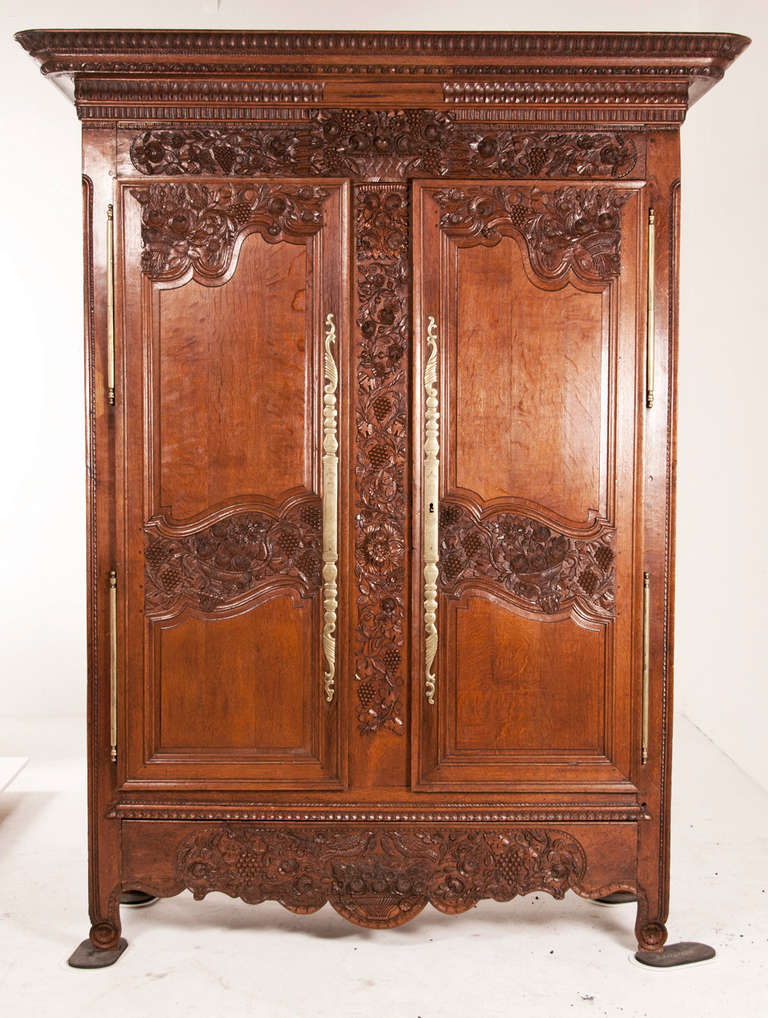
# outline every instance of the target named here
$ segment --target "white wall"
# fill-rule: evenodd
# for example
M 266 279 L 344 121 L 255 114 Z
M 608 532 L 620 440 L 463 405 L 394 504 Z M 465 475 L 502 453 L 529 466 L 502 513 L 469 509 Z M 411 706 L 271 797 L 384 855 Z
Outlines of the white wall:
M 682 249 L 677 609 L 676 646 L 678 705 L 750 774 L 766 784 L 765 718 L 768 713 L 768 670 L 763 639 L 768 630 L 768 530 L 760 515 L 767 494 L 765 442 L 768 407 L 768 285 L 764 282 L 768 217 L 764 183 L 768 164 L 766 132 L 758 120 L 758 77 L 768 57 L 768 7 L 763 0 L 646 0 L 639 4 L 599 0 L 578 6 L 558 0 L 537 7 L 494 0 L 473 7 L 464 0 L 391 0 L 375 9 L 356 0 L 321 5 L 298 0 L 276 9 L 241 0 L 207 0 L 203 3 L 134 0 L 127 23 L 124 4 L 75 0 L 65 4 L 32 0 L 0 14 L 0 88 L 4 103 L 0 170 L 2 174 L 3 394 L 0 403 L 3 489 L 0 493 L 0 714 L 80 713 L 84 704 L 84 479 L 83 464 L 79 132 L 73 109 L 10 37 L 21 28 L 73 27 L 520 30 L 629 30 L 736 31 L 755 40 L 722 82 L 693 109 L 683 130 L 684 186 Z

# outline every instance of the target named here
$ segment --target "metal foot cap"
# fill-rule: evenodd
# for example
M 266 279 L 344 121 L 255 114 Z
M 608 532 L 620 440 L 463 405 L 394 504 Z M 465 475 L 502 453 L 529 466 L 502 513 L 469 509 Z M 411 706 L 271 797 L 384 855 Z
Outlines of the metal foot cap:
M 143 907 L 153 904 L 159 900 L 156 896 L 137 890 L 129 890 L 121 893 L 119 901 L 121 906 L 136 908 Z
M 705 944 L 693 942 L 682 942 L 664 946 L 661 951 L 639 951 L 634 955 L 637 961 L 647 966 L 659 968 L 668 968 L 710 960 L 716 956 L 715 949 Z
M 104 950 L 95 948 L 89 938 L 83 941 L 68 959 L 68 963 L 71 967 L 83 969 L 92 969 L 111 966 L 116 962 L 128 946 L 127 940 L 121 938 L 116 948 Z

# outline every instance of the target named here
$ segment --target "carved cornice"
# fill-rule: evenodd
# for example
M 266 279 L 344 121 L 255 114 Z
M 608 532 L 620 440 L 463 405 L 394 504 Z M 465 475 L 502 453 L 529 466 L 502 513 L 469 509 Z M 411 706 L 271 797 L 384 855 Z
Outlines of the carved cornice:
M 532 268 L 545 279 L 560 279 L 572 271 L 586 279 L 606 280 L 618 275 L 621 268 L 621 209 L 633 192 L 607 187 L 563 187 L 551 192 L 543 192 L 536 188 L 519 188 L 499 185 L 434 191 L 433 196 L 441 208 L 440 227 L 447 232 L 478 238 L 482 243 L 496 244 L 507 227 L 518 232 L 525 240 Z
M 377 77 L 385 103 L 388 89 L 394 102 L 398 91 L 413 76 L 447 79 L 448 101 L 459 102 L 455 87 L 472 102 L 569 105 L 594 103 L 617 111 L 627 104 L 668 107 L 680 120 L 686 108 L 714 83 L 750 41 L 746 37 L 726 34 L 604 33 L 199 32 L 129 31 L 30 31 L 17 34 L 18 42 L 40 62 L 43 73 L 76 77 L 139 74 L 149 83 L 144 86 L 146 101 L 158 104 L 158 95 L 168 87 L 166 80 L 178 75 L 203 74 L 220 79 L 217 88 L 233 76 L 284 75 L 296 84 L 296 76 L 334 78 L 340 105 L 354 102 L 354 83 L 347 90 L 341 76 Z M 92 117 L 89 101 L 96 103 L 104 119 L 129 119 L 128 106 L 111 105 L 105 96 L 109 89 L 92 86 L 91 100 L 79 99 L 82 115 Z M 591 95 L 576 84 L 562 90 L 555 80 L 562 75 L 589 77 L 592 81 L 623 78 L 625 83 L 601 87 Z M 456 81 L 458 74 L 470 77 L 501 76 L 507 79 L 500 94 L 486 92 L 486 83 Z M 175 108 L 176 120 L 194 116 L 194 106 L 181 104 Z M 274 99 L 278 102 L 304 102 L 300 93 Z M 643 79 L 663 77 L 670 83 L 657 88 Z M 642 114 L 627 112 L 627 117 L 642 119 Z
M 574 607 L 585 617 L 599 621 L 606 621 L 615 615 L 615 530 L 606 526 L 596 535 L 580 538 L 564 535 L 538 521 L 514 513 L 502 512 L 479 519 L 464 506 L 442 499 L 440 506 L 439 583 L 442 593 L 458 597 L 478 580 L 490 581 L 526 610 L 561 616 Z
M 293 504 L 276 517 L 252 510 L 235 513 L 191 532 L 176 533 L 161 521 L 153 521 L 146 525 L 147 541 L 145 552 L 145 599 L 148 612 L 178 611 L 185 605 L 208 612 L 247 598 L 257 585 L 274 578 L 291 578 L 304 594 L 319 589 L 321 565 L 321 511 L 319 498 L 312 496 L 298 505 Z
M 293 912 L 313 913 L 327 902 L 348 921 L 371 928 L 392 928 L 411 920 L 429 902 L 442 913 L 457 914 L 488 898 L 502 902 L 539 890 L 558 898 L 581 886 L 588 865 L 583 847 L 571 834 L 552 828 L 515 828 L 475 831 L 430 829 L 301 827 L 287 828 L 241 824 L 211 828 L 189 835 L 178 848 L 175 863 L 175 879 L 199 900 L 215 890 L 251 903 L 274 900 Z
M 639 170 L 641 136 L 619 131 L 517 131 L 493 125 L 456 124 L 453 114 L 411 110 L 401 111 L 313 111 L 308 121 L 279 125 L 153 129 L 135 136 L 129 151 L 134 168 L 147 175 L 202 174 L 244 176 L 269 173 L 306 176 L 349 176 L 355 179 L 401 180 L 409 177 L 502 176 L 510 178 L 589 177 L 621 178 Z
M 147 30 L 27 30 L 14 36 L 27 52 L 34 54 L 89 55 L 120 57 L 137 55 L 152 56 L 241 57 L 245 55 L 308 56 L 342 55 L 366 60 L 375 56 L 506 58 L 560 58 L 687 59 L 734 59 L 750 41 L 746 37 L 723 33 L 624 33 L 553 32 L 491 33 L 339 32 L 182 31 Z
M 213 279 L 227 271 L 237 238 L 246 230 L 261 228 L 267 240 L 276 241 L 287 235 L 299 237 L 312 234 L 321 227 L 323 205 L 328 192 L 322 188 L 305 186 L 267 185 L 210 187 L 194 183 L 157 184 L 131 189 L 131 193 L 142 207 L 142 271 L 153 279 L 174 279 L 184 274 L 190 267 L 201 276 Z

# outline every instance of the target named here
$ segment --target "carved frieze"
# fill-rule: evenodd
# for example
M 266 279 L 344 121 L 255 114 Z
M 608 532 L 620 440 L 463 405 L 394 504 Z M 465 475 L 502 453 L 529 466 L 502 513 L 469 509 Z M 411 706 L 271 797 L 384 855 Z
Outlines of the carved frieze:
M 275 185 L 228 186 L 214 187 L 193 183 L 155 183 L 145 187 L 131 189 L 131 193 L 142 207 L 142 271 L 153 279 L 171 279 L 180 276 L 190 267 L 203 276 L 216 277 L 226 271 L 238 236 L 245 228 L 262 226 L 267 239 L 279 240 L 285 233 L 300 236 L 313 233 L 322 226 L 324 201 L 328 193 L 320 187 Z
M 376 928 L 397 927 L 415 916 L 428 902 L 441 912 L 453 914 L 465 911 L 484 898 L 504 901 L 539 890 L 558 898 L 581 885 L 586 869 L 585 851 L 572 835 L 554 829 L 520 828 L 468 831 L 451 829 L 341 828 L 308 825 L 289 829 L 244 823 L 221 825 L 190 836 L 177 849 L 175 878 L 198 899 L 215 890 L 254 904 L 270 899 L 297 913 L 314 912 L 328 902 L 344 917 L 359 925 Z
M 203 611 L 210 611 L 244 599 L 258 585 L 271 578 L 293 577 L 303 592 L 319 590 L 322 565 L 322 518 L 319 498 L 313 498 L 293 506 L 276 518 L 254 510 L 240 511 L 190 533 L 176 534 L 156 521 L 147 525 L 147 541 L 145 551 L 145 600 L 148 611 L 165 612 L 188 605 Z
M 553 191 L 499 185 L 434 191 L 433 195 L 441 209 L 440 227 L 447 231 L 475 237 L 486 243 L 498 243 L 505 228 L 513 228 L 525 239 L 532 268 L 546 279 L 557 279 L 571 271 L 587 279 L 610 279 L 620 273 L 621 209 L 633 192 L 609 187 L 560 187 Z
M 443 593 L 458 595 L 463 587 L 480 578 L 497 584 L 525 609 L 546 614 L 558 614 L 579 603 L 591 617 L 610 618 L 615 614 L 615 530 L 606 526 L 595 536 L 580 538 L 565 535 L 540 522 L 518 514 L 502 512 L 480 520 L 464 506 L 443 499 L 440 506 L 439 585 Z
M 514 178 L 583 177 L 625 177 L 636 167 L 639 156 L 635 139 L 626 132 L 608 130 L 586 131 L 523 131 L 490 125 L 479 126 L 461 122 L 451 113 L 420 110 L 380 111 L 354 110 L 313 111 L 306 120 L 293 121 L 289 128 L 270 122 L 258 126 L 153 128 L 135 136 L 129 152 L 134 168 L 147 175 L 212 174 L 243 176 L 278 174 L 309 176 L 346 176 L 355 179 L 394 181 L 415 177 L 501 176 Z
M 354 189 L 355 245 L 355 282 L 357 301 L 355 353 L 356 391 L 355 414 L 356 456 L 354 497 L 355 573 L 357 588 L 357 624 L 355 632 L 355 675 L 359 705 L 358 718 L 362 731 L 373 732 L 383 728 L 399 733 L 403 731 L 402 689 L 404 682 L 406 522 L 406 472 L 408 449 L 408 353 L 410 340 L 407 189 L 402 185 L 361 185 Z

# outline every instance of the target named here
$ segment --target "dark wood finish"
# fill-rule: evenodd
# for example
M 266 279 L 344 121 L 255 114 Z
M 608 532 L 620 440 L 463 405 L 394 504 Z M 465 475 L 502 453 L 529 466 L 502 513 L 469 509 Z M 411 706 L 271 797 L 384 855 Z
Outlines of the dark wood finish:
M 273 899 L 300 913 L 329 902 L 350 921 L 371 927 L 400 926 L 429 903 L 447 913 L 537 890 L 596 898 L 636 895 L 638 948 L 664 958 L 669 887 L 675 398 L 680 125 L 690 104 L 716 82 L 749 41 L 732 35 L 85 32 L 20 32 L 19 42 L 71 91 L 83 128 L 88 493 L 90 945 L 104 964 L 120 956 L 120 893 L 224 892 L 252 902 Z M 339 451 L 337 648 L 334 698 L 324 698 L 322 463 L 325 323 L 335 315 Z M 428 320 L 435 318 L 440 432 L 435 703 L 426 697 L 422 506 Z M 108 403 L 106 206 L 114 205 L 116 399 Z M 654 405 L 645 406 L 649 208 L 655 212 Z M 111 762 L 110 571 L 117 571 L 117 761 Z M 643 760 L 643 574 L 650 582 L 648 756 Z

